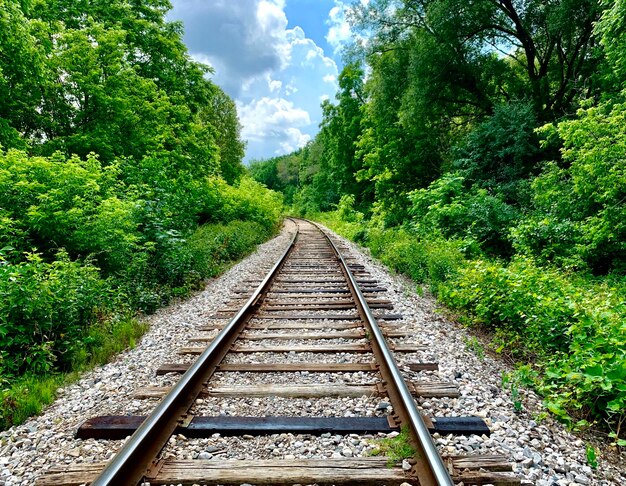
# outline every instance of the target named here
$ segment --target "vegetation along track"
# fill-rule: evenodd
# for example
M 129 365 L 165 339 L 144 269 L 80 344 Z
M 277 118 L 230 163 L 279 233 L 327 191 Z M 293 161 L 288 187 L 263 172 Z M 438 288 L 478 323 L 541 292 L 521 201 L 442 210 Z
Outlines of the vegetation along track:
M 383 297 L 385 292 L 360 265 L 348 263 L 331 240 L 318 226 L 303 220 L 294 220 L 298 228 L 289 247 L 262 282 L 244 281 L 230 307 L 219 311 L 192 341 L 194 345 L 178 350 L 179 362 L 162 366 L 157 373 L 183 375 L 172 388 L 154 387 L 137 391 L 136 398 L 160 399 L 150 416 L 100 416 L 85 421 L 76 434 L 81 438 L 122 439 L 132 435 L 109 463 L 62 465 L 51 470 L 38 480 L 40 485 L 112 485 L 148 483 L 152 485 L 183 484 L 443 484 L 521 484 L 500 456 L 468 456 L 440 457 L 429 435 L 433 430 L 442 433 L 490 433 L 483 421 L 474 417 L 425 417 L 417 410 L 413 396 L 458 396 L 455 386 L 442 382 L 404 380 L 403 374 L 436 368 L 436 363 L 413 362 L 399 370 L 392 353 L 419 353 L 420 346 L 387 343 L 405 335 L 400 328 L 401 316 L 392 313 L 392 304 Z M 189 442 L 219 434 L 251 439 L 260 435 L 297 433 L 320 441 L 320 448 L 333 443 L 333 437 L 346 436 L 354 443 L 361 443 L 364 437 L 395 435 L 403 430 L 396 443 L 406 437 L 409 444 L 399 444 L 411 457 L 354 457 L 349 448 L 341 455 L 329 449 L 321 459 L 298 459 L 288 453 L 279 459 L 258 458 L 258 450 L 242 451 L 247 460 L 223 461 L 218 457 L 187 459 L 188 455 L 170 450 L 180 436 Z M 351 397 L 362 401 L 363 416 L 343 416 L 342 400 Z M 313 401 L 333 400 L 333 408 L 320 416 L 311 405 Z M 239 408 L 250 415 L 224 415 L 230 401 L 239 401 Z M 188 357 L 200 355 L 194 362 Z

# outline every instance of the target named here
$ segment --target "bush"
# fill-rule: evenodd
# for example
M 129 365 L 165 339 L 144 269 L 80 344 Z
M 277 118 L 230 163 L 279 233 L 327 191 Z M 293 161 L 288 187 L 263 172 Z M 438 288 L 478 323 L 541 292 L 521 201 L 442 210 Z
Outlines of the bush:
M 532 184 L 535 211 L 530 217 L 522 221 L 512 233 L 516 250 L 520 253 L 537 257 L 542 261 L 582 270 L 590 270 L 597 274 L 605 274 L 611 272 L 626 273 L 626 102 L 622 101 L 579 110 L 578 118 L 543 127 L 541 132 L 547 140 L 559 137 L 563 143 L 562 155 L 564 166 L 549 164 L 541 175 L 534 180 Z
M 626 292 L 623 280 L 613 278 L 613 286 L 593 281 L 587 276 L 566 273 L 555 267 L 537 265 L 533 259 L 521 256 L 514 257 L 510 263 L 483 259 L 471 260 L 467 257 L 476 254 L 472 241 L 448 239 L 433 233 L 429 237 L 406 229 L 381 229 L 370 223 L 350 223 L 341 221 L 337 212 L 324 214 L 321 221 L 350 239 L 365 234 L 364 242 L 375 256 L 393 270 L 408 275 L 418 283 L 428 283 L 441 300 L 451 308 L 463 311 L 462 320 L 468 324 L 489 329 L 494 335 L 493 345 L 496 350 L 533 364 L 536 388 L 545 395 L 547 407 L 559 417 L 573 425 L 604 421 L 617 430 L 613 433 L 616 440 L 619 426 L 626 418 L 626 303 Z
M 29 254 L 25 263 L 0 265 L 0 294 L 3 304 L 0 308 L 0 375 L 16 375 L 25 372 L 46 373 L 56 369 L 68 369 L 74 358 L 73 353 L 86 334 L 89 326 L 97 322 L 103 311 L 108 308 L 113 300 L 109 283 L 100 278 L 99 269 L 87 263 L 83 264 L 70 261 L 66 253 L 60 251 L 55 262 L 45 263 L 38 254 Z
M 520 216 L 519 211 L 505 202 L 498 196 L 492 196 L 484 189 L 475 189 L 469 190 L 465 188 L 465 178 L 458 173 L 449 173 L 434 182 L 427 188 L 414 191 L 408 194 L 412 204 L 408 212 L 412 215 L 411 223 L 417 233 L 431 239 L 434 233 L 449 238 L 473 239 L 483 251 L 496 256 L 511 256 L 512 247 L 508 237 L 510 229 L 518 220 Z
M 253 221 L 272 231 L 277 228 L 282 219 L 283 209 L 283 199 L 281 194 L 269 190 L 249 177 L 242 177 L 237 186 L 230 186 L 220 179 L 211 180 L 209 185 L 212 189 L 212 197 L 204 202 L 203 211 L 205 221 L 216 222 L 228 222 L 236 220 Z
M 534 133 L 538 123 L 535 111 L 531 103 L 518 101 L 496 106 L 493 115 L 475 128 L 456 149 L 454 165 L 460 169 L 470 185 L 476 188 L 486 189 L 492 194 L 500 196 L 507 202 L 526 205 L 525 191 L 520 191 L 520 186 L 523 186 L 525 180 L 536 173 L 539 151 L 538 136 Z
M 467 311 L 472 318 L 470 322 L 494 329 L 499 351 L 505 350 L 534 364 L 538 372 L 537 388 L 545 395 L 548 408 L 562 419 L 572 423 L 568 413 L 573 413 L 588 422 L 606 420 L 610 424 L 618 424 L 626 418 L 626 308 L 621 294 L 603 284 L 592 283 L 580 277 L 569 276 L 554 268 L 537 266 L 531 259 L 518 257 L 508 265 L 478 260 L 464 267 L 459 273 L 457 278 L 442 289 L 439 295 L 448 306 Z
M 76 157 L 68 158 L 58 154 L 49 158 L 30 157 L 24 152 L 12 150 L 4 154 L 0 153 L 0 204 L 2 219 L 0 224 L 9 225 L 9 244 L 22 249 L 35 247 L 50 261 L 59 248 L 64 248 L 72 258 L 91 256 L 96 259 L 100 268 L 107 273 L 118 271 L 124 267 L 137 247 L 139 235 L 134 202 L 118 198 L 119 187 L 116 181 L 116 166 L 103 169 L 94 155 L 83 161 Z
M 253 251 L 256 246 L 271 236 L 271 231 L 258 223 L 252 222 L 235 221 L 226 225 L 222 224 L 205 225 L 197 229 L 190 237 L 188 245 L 193 268 L 202 279 L 213 277 L 219 273 L 225 265 Z
M 557 270 L 537 267 L 532 261 L 524 258 L 515 258 L 508 266 L 494 261 L 477 260 L 467 265 L 459 275 L 453 285 L 445 287 L 440 294 L 441 299 L 453 308 L 467 310 L 472 316 L 474 322 L 494 330 L 501 343 L 500 348 L 513 352 L 548 355 L 554 352 L 567 350 L 571 339 L 567 332 L 570 323 L 578 311 L 572 298 L 575 290 Z

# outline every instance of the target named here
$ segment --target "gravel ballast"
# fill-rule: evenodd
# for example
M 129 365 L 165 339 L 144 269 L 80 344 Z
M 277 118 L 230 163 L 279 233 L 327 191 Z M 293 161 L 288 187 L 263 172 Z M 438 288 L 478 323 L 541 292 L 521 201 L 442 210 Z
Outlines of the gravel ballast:
M 398 329 L 410 331 L 416 337 L 394 338 L 392 342 L 426 345 L 427 351 L 416 353 L 397 353 L 399 365 L 417 361 L 438 361 L 439 372 L 406 372 L 405 377 L 414 380 L 455 382 L 462 395 L 454 399 L 419 399 L 418 403 L 427 416 L 482 416 L 493 431 L 491 436 L 435 436 L 435 442 L 444 454 L 492 453 L 505 455 L 514 465 L 517 475 L 541 486 L 626 485 L 626 469 L 601 462 L 596 472 L 586 464 L 584 442 L 550 417 L 538 421 L 542 401 L 532 391 L 520 390 L 523 410 L 517 411 L 509 391 L 502 386 L 501 374 L 512 370 L 489 356 L 477 356 L 467 345 L 472 335 L 460 326 L 441 317 L 432 298 L 417 296 L 412 283 L 403 277 L 392 275 L 351 242 L 335 237 L 352 261 L 363 265 L 388 291 L 380 296 L 392 300 L 395 313 L 403 313 L 404 319 L 398 322 Z M 189 362 L 190 356 L 173 356 L 172 350 L 189 345 L 189 338 L 203 334 L 198 331 L 220 308 L 231 307 L 232 290 L 247 286 L 241 281 L 260 281 L 290 241 L 295 226 L 288 220 L 282 234 L 259 248 L 254 254 L 233 267 L 220 278 L 210 281 L 202 292 L 185 301 L 163 309 L 147 319 L 150 329 L 134 349 L 121 354 L 111 363 L 88 372 L 76 383 L 62 390 L 58 399 L 39 416 L 0 434 L 0 486 L 30 485 L 46 469 L 64 464 L 107 460 L 122 445 L 121 441 L 78 440 L 73 437 L 80 423 L 91 416 L 113 414 L 148 414 L 156 400 L 134 400 L 131 395 L 139 388 L 157 385 L 170 385 L 178 379 L 177 375 L 154 376 L 156 369 L 165 362 Z M 251 452 L 258 458 L 331 458 L 369 456 L 376 447 L 376 440 L 384 436 L 330 435 L 317 436 L 280 434 L 268 436 L 223 437 L 216 435 L 208 439 L 189 440 L 181 436 L 173 436 L 163 456 L 193 459 L 250 458 Z M 391 411 L 383 396 L 358 398 L 322 399 L 235 398 L 226 400 L 213 398 L 197 401 L 196 411 L 211 415 L 270 415 L 277 410 L 296 416 L 321 416 L 384 415 Z M 272 374 L 259 376 L 263 383 L 286 384 L 292 377 L 296 383 L 374 383 L 377 375 L 369 373 L 350 373 L 342 374 L 312 373 Z M 228 355 L 227 362 L 332 362 L 337 356 L 317 353 L 285 353 L 278 355 L 252 353 Z M 372 358 L 370 354 L 344 353 L 342 362 L 369 362 Z M 253 384 L 254 374 L 238 373 L 230 384 Z M 215 377 L 223 384 L 225 376 L 219 374 Z M 276 340 L 274 344 L 284 345 L 291 342 Z

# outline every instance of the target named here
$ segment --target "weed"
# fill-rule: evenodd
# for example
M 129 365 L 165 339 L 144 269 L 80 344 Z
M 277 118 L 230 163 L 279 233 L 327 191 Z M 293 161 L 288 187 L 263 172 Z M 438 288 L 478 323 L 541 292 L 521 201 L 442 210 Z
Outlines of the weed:
M 474 336 L 468 338 L 464 336 L 463 339 L 466 348 L 474 353 L 481 361 L 485 359 L 485 350 L 483 344 Z
M 513 404 L 514 409 L 517 413 L 521 412 L 523 408 L 522 401 L 522 397 L 520 393 L 519 386 L 519 378 L 515 375 L 506 372 L 502 372 L 501 377 L 502 388 L 505 390 L 508 389 L 510 393 L 510 397 Z
M 382 455 L 388 457 L 388 466 L 392 467 L 397 462 L 413 457 L 416 452 L 410 443 L 408 428 L 403 427 L 399 435 L 392 438 L 381 439 L 376 441 L 377 448 L 371 454 L 375 456 Z
M 598 462 L 597 458 L 596 449 L 592 446 L 588 444 L 587 446 L 586 444 L 586 458 L 587 462 L 591 468 L 596 469 L 598 466 Z

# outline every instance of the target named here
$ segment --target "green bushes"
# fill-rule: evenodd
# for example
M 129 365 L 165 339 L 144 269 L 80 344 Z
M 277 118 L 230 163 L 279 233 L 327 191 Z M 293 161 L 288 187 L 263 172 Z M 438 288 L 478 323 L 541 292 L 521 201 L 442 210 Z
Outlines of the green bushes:
M 404 229 L 383 230 L 373 229 L 368 232 L 367 243 L 373 253 L 371 254 L 396 271 L 407 275 L 417 282 L 422 283 L 428 283 L 434 290 L 455 276 L 464 262 L 464 256 L 463 251 L 465 246 L 462 241 L 448 240 L 442 238 L 430 240 L 420 239 L 413 233 Z
M 206 225 L 199 228 L 190 236 L 188 245 L 193 269 L 197 272 L 200 278 L 208 278 L 216 276 L 223 268 L 227 264 L 251 252 L 259 244 L 271 236 L 272 232 L 271 228 L 264 227 L 258 223 L 247 221 L 234 221 L 226 225 L 220 224 Z
M 129 317 L 136 311 L 151 312 L 174 297 L 184 296 L 198 287 L 203 279 L 215 276 L 228 264 L 246 254 L 276 231 L 282 215 L 282 197 L 244 176 L 234 187 L 216 177 L 200 177 L 177 167 L 176 161 L 166 153 L 153 154 L 138 161 L 127 159 L 103 166 L 94 154 L 83 160 L 58 154 L 48 157 L 32 157 L 21 151 L 0 152 L 0 351 L 0 382 L 11 380 L 4 405 L 0 404 L 5 425 L 19 419 L 48 399 L 19 395 L 28 392 L 19 384 L 37 377 L 75 370 L 102 361 L 133 343 L 144 329 Z
M 455 281 L 441 289 L 439 296 L 449 307 L 465 310 L 472 318 L 470 322 L 488 327 L 495 331 L 496 351 L 506 351 L 534 364 L 537 372 L 536 384 L 545 397 L 548 408 L 566 421 L 573 423 L 567 412 L 586 422 L 606 420 L 611 424 L 618 424 L 626 418 L 626 306 L 620 293 L 604 284 L 594 283 L 577 275 L 568 275 L 554 268 L 536 265 L 531 259 L 519 257 L 508 264 L 478 260 L 465 266 Z
M 74 360 L 73 351 L 79 346 L 89 326 L 96 322 L 101 311 L 108 306 L 112 298 L 110 284 L 100 278 L 98 268 L 88 263 L 71 262 L 65 252 L 59 252 L 55 261 L 46 264 L 38 254 L 29 254 L 24 262 L 0 265 L 0 294 L 3 304 L 0 308 L 0 375 L 17 375 L 27 371 L 35 373 L 46 373 L 56 369 L 68 369 Z
M 615 272 L 623 275 L 626 271 L 626 104 L 626 93 L 622 93 L 621 102 L 608 102 L 595 107 L 579 110 L 577 119 L 546 126 L 541 130 L 547 143 L 556 140 L 563 144 L 561 164 L 554 163 L 548 164 L 541 175 L 532 182 L 534 210 L 528 217 L 522 220 L 512 233 L 515 247 L 519 253 L 533 255 L 542 261 L 580 270 L 590 270 L 597 275 Z
M 54 259 L 54 255 L 59 248 L 64 248 L 73 259 L 92 255 L 104 272 L 111 273 L 118 271 L 124 267 L 137 249 L 140 239 L 135 201 L 129 200 L 117 178 L 117 166 L 102 167 L 94 155 L 83 161 L 76 157 L 67 158 L 59 154 L 48 158 L 28 156 L 25 152 L 12 150 L 4 154 L 0 153 L 0 208 L 3 208 L 4 218 L 15 236 L 10 242 L 18 259 L 21 252 L 29 251 L 34 247 L 48 259 Z
M 426 283 L 448 307 L 462 311 L 461 318 L 466 324 L 489 329 L 493 334 L 492 348 L 531 365 L 536 388 L 544 395 L 546 406 L 561 419 L 573 425 L 582 426 L 592 422 L 609 424 L 616 440 L 620 424 L 626 419 L 626 287 L 622 279 L 615 278 L 612 284 L 594 280 L 582 274 L 566 273 L 559 268 L 538 264 L 530 257 L 516 256 L 509 263 L 483 257 L 472 239 L 447 239 L 434 233 L 429 237 L 406 228 L 381 229 L 370 222 L 350 223 L 341 220 L 337 212 L 323 214 L 320 220 L 342 234 L 353 239 L 357 236 L 369 247 L 373 255 L 394 270 L 407 275 L 417 282 Z
M 493 255 L 508 256 L 513 252 L 509 236 L 510 229 L 518 220 L 520 213 L 515 207 L 504 202 L 501 196 L 490 195 L 487 190 L 474 188 L 469 190 L 465 187 L 466 180 L 461 174 L 453 172 L 445 175 L 435 181 L 427 188 L 414 191 L 408 194 L 412 204 L 409 211 L 412 217 L 411 224 L 418 233 L 432 238 L 433 233 L 449 238 L 458 238 L 471 239 L 484 251 Z

